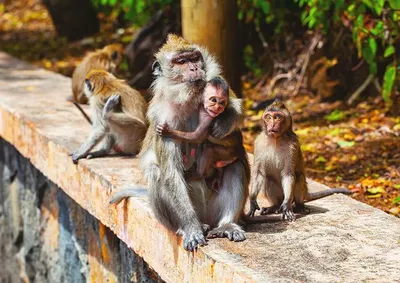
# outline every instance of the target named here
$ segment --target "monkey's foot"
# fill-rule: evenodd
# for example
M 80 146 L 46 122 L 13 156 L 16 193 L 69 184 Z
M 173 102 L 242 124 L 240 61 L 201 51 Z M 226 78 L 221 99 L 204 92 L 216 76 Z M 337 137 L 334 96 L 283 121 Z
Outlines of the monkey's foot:
M 202 226 L 204 233 L 205 234 L 207 234 L 211 229 L 210 225 L 203 223 Z
M 248 214 L 246 214 L 250 217 L 254 217 L 254 215 L 256 210 L 260 210 L 260 208 L 256 200 L 251 200 L 250 203 L 250 210 Z
M 230 223 L 221 226 L 212 230 L 208 233 L 207 238 L 220 238 L 227 237 L 229 240 L 237 242 L 240 241 L 244 241 L 246 238 L 244 229 L 243 231 L 240 226 L 234 223 Z
M 104 116 L 110 111 L 114 109 L 119 105 L 120 105 L 120 95 L 116 94 L 114 94 L 108 99 L 104 107 L 103 112 L 103 116 Z
M 293 209 L 286 204 L 282 204 L 279 210 L 282 212 L 282 217 L 281 215 L 282 220 L 294 221 L 296 218 L 295 214 L 293 213 Z
M 261 210 L 260 215 L 275 214 L 279 212 L 279 206 L 277 205 L 272 205 L 274 206 L 267 207 L 263 207 Z
M 199 244 L 201 246 L 207 245 L 207 242 L 205 237 L 203 233 L 203 229 L 200 230 L 191 232 L 186 232 L 182 230 L 178 231 L 178 234 L 182 235 L 183 241 L 183 246 L 185 250 L 189 251 L 193 251 L 198 248 Z
M 294 211 L 296 213 L 305 214 L 309 214 L 311 212 L 310 208 L 309 208 L 303 204 L 295 204 Z

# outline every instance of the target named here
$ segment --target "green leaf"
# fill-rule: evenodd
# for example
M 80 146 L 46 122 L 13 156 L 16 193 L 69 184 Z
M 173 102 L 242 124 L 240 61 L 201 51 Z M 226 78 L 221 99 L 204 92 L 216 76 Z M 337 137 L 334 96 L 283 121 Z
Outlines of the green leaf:
M 336 136 L 340 134 L 340 129 L 338 128 L 336 128 L 334 129 L 328 133 L 326 133 L 330 136 Z
M 384 31 L 384 24 L 382 20 L 378 20 L 376 23 L 376 24 L 370 31 L 373 35 L 377 36 L 382 34 Z
M 393 186 L 395 187 L 393 188 L 400 189 L 400 184 L 397 184 Z
M 370 73 L 375 75 L 377 72 L 377 66 L 376 62 L 372 62 L 371 64 L 370 62 L 369 69 Z
M 372 63 L 374 59 L 375 56 L 372 50 L 371 49 L 370 45 L 365 41 L 362 44 L 362 55 L 364 58 L 368 63 Z
M 375 39 L 371 37 L 371 38 L 368 39 L 369 46 L 371 50 L 373 55 L 375 56 L 376 54 L 377 48 L 377 44 Z
M 270 3 L 267 1 L 260 1 L 260 5 L 262 9 L 265 14 L 269 14 L 270 12 Z
M 320 156 L 314 160 L 316 161 L 315 162 L 321 163 L 325 163 L 328 161 L 324 158 L 326 157 Z
M 386 193 L 386 192 L 383 187 L 379 186 L 380 187 L 375 187 L 367 189 L 367 192 L 371 194 Z
M 400 203 L 400 196 L 398 196 L 393 200 L 393 204 L 396 204 Z
M 383 99 L 387 102 L 391 102 L 391 98 L 390 98 L 392 90 L 396 75 L 396 68 L 392 65 L 388 65 L 390 66 L 387 66 L 384 76 L 382 93 Z
M 400 0 L 388 0 L 389 3 L 392 9 L 397 10 L 399 10 L 400 8 Z
M 386 58 L 393 54 L 395 51 L 395 49 L 393 45 L 389 45 L 391 46 L 388 46 L 384 52 L 384 57 Z
M 348 141 L 340 140 L 336 143 L 342 148 L 347 148 L 352 147 L 356 144 L 355 143 L 354 141 Z
M 329 114 L 325 116 L 325 120 L 326 119 L 329 121 L 338 121 L 343 119 L 344 117 L 345 119 L 345 113 L 337 109 L 334 110 L 334 111 Z

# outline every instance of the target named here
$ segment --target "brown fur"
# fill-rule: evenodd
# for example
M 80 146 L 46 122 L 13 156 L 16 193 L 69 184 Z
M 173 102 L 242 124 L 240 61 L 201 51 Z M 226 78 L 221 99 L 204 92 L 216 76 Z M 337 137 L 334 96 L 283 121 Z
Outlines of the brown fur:
M 85 86 L 85 90 L 86 94 L 89 98 L 90 105 L 93 115 L 93 120 L 92 131 L 88 139 L 73 155 L 73 160 L 75 164 L 80 158 L 89 157 L 98 157 L 107 155 L 113 150 L 121 154 L 136 154 L 139 150 L 147 128 L 145 116 L 146 106 L 146 102 L 139 92 L 133 89 L 122 80 L 117 79 L 114 75 L 103 70 L 91 70 L 86 77 Z M 102 141 L 99 152 L 88 154 L 94 146 Z
M 123 57 L 123 46 L 120 44 L 111 44 L 104 47 L 103 49 L 97 50 L 86 55 L 82 61 L 77 67 L 74 72 L 72 78 L 72 83 L 73 101 L 83 104 L 87 103 L 88 101 L 87 97 L 84 95 L 83 90 L 84 80 L 89 71 L 93 69 L 101 69 L 110 72 L 114 73 L 115 71 L 122 61 Z
M 305 175 L 304 161 L 299 141 L 297 135 L 293 132 L 291 114 L 281 101 L 277 100 L 267 107 L 262 117 L 262 122 L 263 130 L 255 140 L 254 157 L 254 163 L 252 169 L 252 176 L 250 196 L 250 209 L 249 216 L 254 216 L 255 211 L 260 209 L 257 203 L 257 197 L 260 190 L 264 191 L 266 197 L 271 204 L 271 207 L 263 208 L 260 214 L 265 214 L 278 212 L 282 212 L 282 219 L 294 220 L 295 216 L 293 213 L 293 203 L 295 203 L 297 209 L 303 210 L 305 202 L 326 196 L 336 193 L 349 193 L 349 191 L 342 189 L 335 189 L 327 190 L 317 193 L 309 193 Z M 273 115 L 280 115 L 281 119 Z M 268 115 L 272 117 L 268 119 Z

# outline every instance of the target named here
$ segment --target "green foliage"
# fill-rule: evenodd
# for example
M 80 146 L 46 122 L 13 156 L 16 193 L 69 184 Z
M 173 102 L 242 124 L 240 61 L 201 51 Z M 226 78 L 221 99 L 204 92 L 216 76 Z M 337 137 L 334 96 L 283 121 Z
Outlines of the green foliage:
M 118 14 L 123 13 L 125 19 L 137 25 L 144 25 L 157 10 L 170 4 L 174 1 L 172 0 L 92 0 L 92 2 L 97 9 L 101 11 L 111 9 L 114 13 Z
M 275 33 L 279 34 L 284 26 L 288 24 L 288 19 L 292 21 L 296 9 L 301 8 L 300 18 L 303 25 L 310 29 L 319 30 L 325 33 L 344 27 L 351 31 L 354 44 L 358 52 L 358 56 L 367 62 L 371 74 L 378 76 L 378 65 L 386 66 L 385 73 L 383 80 L 383 97 L 387 103 L 391 104 L 391 94 L 394 85 L 399 78 L 400 71 L 397 63 L 395 43 L 400 41 L 400 0 L 362 0 L 356 1 L 344 0 L 238 0 L 239 8 L 239 19 L 246 22 L 253 22 L 258 30 L 263 23 L 273 24 Z
M 325 120 L 326 118 L 327 120 L 332 122 L 333 121 L 337 121 L 341 120 L 345 118 L 345 113 L 337 109 L 334 110 L 334 111 L 329 114 L 325 116 Z
M 377 75 L 378 63 L 383 62 L 387 66 L 383 80 L 383 98 L 389 104 L 391 104 L 391 94 L 395 80 L 399 75 L 397 68 L 397 61 L 395 51 L 394 43 L 400 40 L 400 28 L 399 24 L 400 14 L 400 0 L 363 0 L 359 1 L 341 0 L 296 0 L 300 7 L 304 7 L 302 15 L 302 23 L 312 29 L 319 29 L 325 32 L 343 25 L 351 30 L 354 43 L 358 51 L 358 56 L 363 58 L 369 65 L 369 70 L 371 74 Z M 387 58 L 391 60 L 391 64 L 387 64 Z

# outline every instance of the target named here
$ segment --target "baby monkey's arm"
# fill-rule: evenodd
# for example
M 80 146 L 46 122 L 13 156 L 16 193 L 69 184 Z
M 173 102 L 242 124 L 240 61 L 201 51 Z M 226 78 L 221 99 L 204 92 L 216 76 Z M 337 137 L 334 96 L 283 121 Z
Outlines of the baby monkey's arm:
M 157 135 L 164 136 L 186 142 L 199 144 L 204 142 L 207 138 L 209 133 L 210 126 L 213 120 L 213 118 L 206 113 L 202 108 L 199 114 L 199 124 L 194 132 L 186 132 L 175 130 L 169 128 L 168 124 L 159 124 L 157 127 Z

